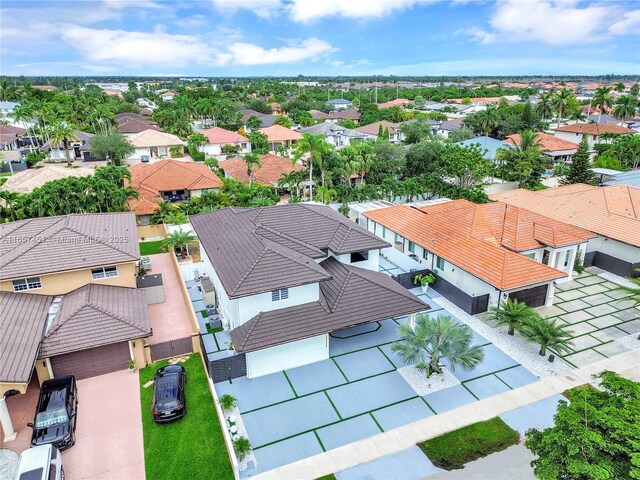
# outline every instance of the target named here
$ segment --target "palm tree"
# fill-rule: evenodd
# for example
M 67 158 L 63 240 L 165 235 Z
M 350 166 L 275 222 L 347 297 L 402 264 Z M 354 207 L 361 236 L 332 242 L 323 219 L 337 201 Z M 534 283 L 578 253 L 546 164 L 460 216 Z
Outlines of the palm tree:
M 243 156 L 243 160 L 245 163 L 247 168 L 247 172 L 249 179 L 249 187 L 251 188 L 253 181 L 253 174 L 256 169 L 261 167 L 260 159 L 258 155 L 254 153 L 250 153 Z
M 640 84 L 636 83 L 634 83 L 631 88 L 630 91 L 630 95 L 637 97 L 640 93 Z
M 512 148 L 502 148 L 497 151 L 496 156 L 496 161 L 501 164 L 503 169 L 502 176 L 509 180 L 517 180 L 521 188 L 525 186 L 534 187 L 539 183 L 539 177 L 543 172 L 545 159 L 540 146 L 540 141 L 536 133 L 530 130 L 525 130 L 520 133 L 520 140 L 517 144 L 512 141 Z
M 564 87 L 561 91 L 555 94 L 552 100 L 552 104 L 556 111 L 558 124 L 569 106 L 571 99 L 573 98 L 570 91 Z
M 152 224 L 165 223 L 166 218 L 174 213 L 176 209 L 171 201 L 163 201 L 157 205 L 156 213 L 150 219 Z
M 70 156 L 69 151 L 69 142 L 76 142 L 79 140 L 77 136 L 74 128 L 67 124 L 59 124 L 53 127 L 50 137 L 51 146 L 64 149 L 66 158 L 67 166 L 71 167 L 73 161 Z
M 323 163 L 323 158 L 327 156 L 330 151 L 330 146 L 326 141 L 324 135 L 320 134 L 315 135 L 308 133 L 304 133 L 302 139 L 298 140 L 294 154 L 294 161 L 298 160 L 305 154 L 309 154 L 309 198 L 313 200 L 313 168 L 314 164 L 320 166 L 323 184 L 324 186 L 325 174 Z
M 635 97 L 628 95 L 621 95 L 618 99 L 612 111 L 612 113 L 615 117 L 620 119 L 625 120 L 634 116 L 638 105 L 638 101 Z
M 535 312 L 523 302 L 520 302 L 515 299 L 509 299 L 502 302 L 496 307 L 491 307 L 489 311 L 490 313 L 489 318 L 494 321 L 496 321 L 498 325 L 508 325 L 508 334 L 513 336 L 516 329 L 519 329 Z
M 287 189 L 290 193 L 295 188 L 298 178 L 297 171 L 292 171 L 290 172 L 284 172 L 281 176 L 278 181 L 278 188 L 283 189 Z
M 569 118 L 577 122 L 585 121 L 587 117 L 586 116 L 581 108 L 578 108 L 578 109 L 571 113 L 570 117 Z
M 626 88 L 624 83 L 622 82 L 617 82 L 615 86 L 615 90 L 618 92 L 624 92 L 625 88 Z
M 572 336 L 565 326 L 540 316 L 536 313 L 527 319 L 521 329 L 522 334 L 529 340 L 540 345 L 539 356 L 545 356 L 547 348 L 551 348 L 560 353 L 572 351 L 569 346 L 573 344 L 570 340 Z
M 197 239 L 197 237 L 188 232 L 186 232 L 180 229 L 168 235 L 163 241 L 162 244 L 164 248 L 180 249 L 182 259 L 186 259 L 187 250 L 186 248 L 188 244 L 194 243 Z
M 500 114 L 498 110 L 495 106 L 491 105 L 487 105 L 486 109 L 481 114 L 481 125 L 483 132 L 488 135 L 496 128 L 500 119 Z
M 597 88 L 591 102 L 594 108 L 599 107 L 599 123 L 602 113 L 606 113 L 611 108 L 613 101 L 611 95 L 612 88 L 607 86 Z
M 187 223 L 189 220 L 188 216 L 183 210 L 175 209 L 171 212 L 170 212 L 163 217 L 163 223 L 167 224 L 176 225 L 181 225 Z
M 542 118 L 543 122 L 545 122 L 547 118 L 551 118 L 553 111 L 553 106 L 551 92 L 546 93 L 542 93 L 540 96 L 539 101 L 537 105 L 535 110 L 538 115 Z
M 485 357 L 481 346 L 471 346 L 473 335 L 472 331 L 468 326 L 458 323 L 452 316 L 441 316 L 434 319 L 427 314 L 418 314 L 416 320 L 415 329 L 408 324 L 403 324 L 398 327 L 400 339 L 394 342 L 391 348 L 405 363 L 414 364 L 419 371 L 426 373 L 427 377 L 442 373 L 443 366 L 439 361 L 444 358 L 448 359 L 452 371 L 459 367 L 465 370 L 471 370 L 481 363 Z

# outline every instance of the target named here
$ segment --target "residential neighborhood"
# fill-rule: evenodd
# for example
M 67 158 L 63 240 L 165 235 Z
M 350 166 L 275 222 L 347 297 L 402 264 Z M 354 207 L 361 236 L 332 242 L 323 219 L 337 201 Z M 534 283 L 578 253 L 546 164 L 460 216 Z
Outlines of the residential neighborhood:
M 634 2 L 489 0 L 481 2 L 307 2 L 300 0 L 181 2 L 44 2 L 5 0 L 0 17 L 3 49 L 0 77 L 0 480 L 276 480 L 615 480 L 640 478 L 638 458 L 640 399 L 640 11 Z

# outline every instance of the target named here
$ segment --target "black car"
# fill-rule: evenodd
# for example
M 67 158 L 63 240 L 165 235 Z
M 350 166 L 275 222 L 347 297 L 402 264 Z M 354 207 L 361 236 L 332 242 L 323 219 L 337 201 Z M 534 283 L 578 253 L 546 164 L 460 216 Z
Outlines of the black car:
M 164 423 L 179 419 L 186 415 L 187 409 L 185 394 L 186 376 L 185 369 L 179 365 L 168 365 L 157 370 L 154 380 L 154 392 L 152 410 L 153 419 L 157 423 Z
M 34 422 L 27 425 L 33 429 L 31 444 L 32 447 L 46 444 L 50 444 L 62 451 L 73 446 L 76 442 L 75 429 L 76 431 L 78 397 L 75 376 L 65 376 L 48 380 L 42 383 Z

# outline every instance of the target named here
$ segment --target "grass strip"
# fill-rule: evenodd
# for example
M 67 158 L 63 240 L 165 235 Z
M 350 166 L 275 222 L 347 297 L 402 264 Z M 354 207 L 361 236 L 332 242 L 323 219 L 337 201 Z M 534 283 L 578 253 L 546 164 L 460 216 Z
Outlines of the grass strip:
M 518 443 L 519 439 L 519 434 L 498 417 L 489 420 L 473 424 L 418 444 L 418 446 L 435 466 L 448 470 L 463 468 L 466 463 L 486 456 L 492 453 L 500 451 Z
M 139 243 L 140 249 L 140 255 L 145 256 L 157 254 L 166 253 L 162 248 L 163 240 L 154 241 L 142 242 Z

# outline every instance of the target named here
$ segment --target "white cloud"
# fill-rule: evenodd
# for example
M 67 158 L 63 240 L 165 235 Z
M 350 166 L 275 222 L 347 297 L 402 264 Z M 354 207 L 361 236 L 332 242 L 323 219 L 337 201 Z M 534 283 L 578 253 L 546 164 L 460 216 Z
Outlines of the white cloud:
M 281 0 L 211 0 L 215 8 L 219 11 L 223 13 L 233 14 L 240 9 L 248 10 L 254 12 L 259 18 L 268 19 L 276 15 L 280 11 L 283 6 Z
M 455 32 L 456 35 L 465 35 L 470 36 L 471 40 L 482 44 L 486 44 L 493 43 L 496 39 L 496 35 L 477 27 L 471 27 L 464 29 L 460 29 Z
M 301 23 L 308 23 L 328 17 L 344 17 L 352 19 L 363 19 L 380 18 L 395 12 L 411 8 L 416 5 L 434 3 L 438 0 L 292 0 L 288 7 L 290 16 L 293 21 Z
M 305 60 L 315 60 L 337 50 L 324 40 L 315 38 L 311 38 L 300 42 L 299 44 L 278 48 L 266 49 L 257 45 L 246 43 L 235 43 L 228 46 L 228 52 L 222 55 L 226 63 L 233 63 L 239 65 L 252 65 L 286 63 L 293 63 Z
M 617 35 L 633 34 L 638 35 L 640 32 L 640 9 L 627 12 L 623 15 L 623 18 L 610 25 L 608 30 L 610 34 Z

